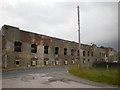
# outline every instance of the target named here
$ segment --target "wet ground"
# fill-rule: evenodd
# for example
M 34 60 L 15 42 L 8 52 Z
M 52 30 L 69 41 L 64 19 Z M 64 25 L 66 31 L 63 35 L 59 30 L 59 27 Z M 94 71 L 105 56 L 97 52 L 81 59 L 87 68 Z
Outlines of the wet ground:
M 68 66 L 60 66 L 58 67 L 48 67 L 42 68 L 26 69 L 15 70 L 7 71 L 3 71 L 3 79 L 2 84 L 3 88 L 111 88 L 116 86 L 112 86 L 105 84 L 98 83 L 83 79 L 76 77 L 72 75 L 67 72 Z

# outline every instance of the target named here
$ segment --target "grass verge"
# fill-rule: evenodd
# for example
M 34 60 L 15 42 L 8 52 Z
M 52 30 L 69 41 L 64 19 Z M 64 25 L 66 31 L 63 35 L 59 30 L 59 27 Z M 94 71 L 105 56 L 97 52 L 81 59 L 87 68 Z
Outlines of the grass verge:
M 108 72 L 106 69 L 107 68 L 96 68 L 91 66 L 87 67 L 89 66 L 84 66 L 80 69 L 79 70 L 77 65 L 72 65 L 70 66 L 69 67 L 69 71 L 68 69 L 69 73 L 70 73 L 76 76 L 87 79 L 93 81 L 104 83 L 115 85 L 120 85 L 120 81 L 117 79 L 119 79 L 118 76 L 118 68 L 117 67 L 115 68 L 109 68 Z

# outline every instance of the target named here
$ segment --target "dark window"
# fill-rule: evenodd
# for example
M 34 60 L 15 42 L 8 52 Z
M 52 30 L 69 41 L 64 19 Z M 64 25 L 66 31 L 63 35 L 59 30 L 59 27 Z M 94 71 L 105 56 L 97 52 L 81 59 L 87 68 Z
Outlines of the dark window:
M 103 56 L 103 53 L 101 53 L 101 56 Z
M 59 48 L 57 47 L 55 47 L 55 54 L 58 54 L 59 50 Z
M 89 55 L 89 50 L 88 52 L 88 57 Z
M 83 58 L 83 64 L 85 64 L 85 58 Z
M 104 61 L 104 59 L 101 60 Z
M 90 60 L 91 59 L 88 59 L 88 63 Z
M 93 50 L 91 53 L 91 56 L 93 56 Z
M 78 51 L 78 57 L 79 55 L 79 49 Z
M 108 57 L 108 54 L 106 54 L 106 57 Z
M 97 59 L 96 60 L 97 62 Z
M 14 48 L 15 46 L 14 51 L 19 52 L 21 52 L 21 48 L 22 44 L 21 42 L 15 41 L 14 46 Z
M 85 56 L 85 51 L 83 51 L 83 56 Z
M 16 61 L 16 65 L 19 65 L 19 61 Z
M 44 53 L 47 54 L 48 54 L 48 50 L 49 46 L 44 46 Z
M 72 48 L 71 50 L 71 54 L 73 57 L 74 53 L 74 50 Z
M 49 63 L 49 58 L 44 58 L 44 65 L 48 65 Z
M 67 48 L 64 48 L 64 55 L 67 55 Z
M 104 52 L 103 55 L 104 57 Z
M 20 60 L 16 60 L 15 62 L 16 66 L 19 66 L 20 64 Z
M 37 51 L 37 45 L 35 44 L 31 44 L 31 51 L 32 53 L 36 53 Z

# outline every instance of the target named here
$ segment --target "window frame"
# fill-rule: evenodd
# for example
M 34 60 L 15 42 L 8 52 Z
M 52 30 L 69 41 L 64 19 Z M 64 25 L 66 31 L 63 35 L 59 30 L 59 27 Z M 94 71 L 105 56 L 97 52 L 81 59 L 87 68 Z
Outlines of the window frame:
M 67 55 L 67 48 L 64 48 L 64 55 Z
M 14 51 L 17 52 L 21 52 L 22 50 L 21 51 L 22 47 L 22 42 L 18 41 L 15 41 L 14 44 Z
M 20 60 L 15 60 L 15 61 L 15 65 L 18 66 L 20 66 Z M 19 64 L 16 63 L 17 62 L 19 62 Z
M 48 51 L 49 47 L 50 46 L 44 46 L 44 54 L 48 54 L 49 53 L 49 49 Z
M 31 53 L 37 53 L 37 44 L 31 44 Z M 33 45 L 33 46 L 32 47 L 32 45 Z
M 91 56 L 95 56 L 93 54 L 93 50 L 91 53 Z
M 83 51 L 83 56 L 87 56 L 85 54 L 85 51 Z
M 59 47 L 55 47 L 55 54 L 59 54 Z
M 77 52 L 78 57 L 80 54 L 78 49 Z
M 71 49 L 71 55 L 74 56 L 74 49 Z
M 89 51 L 87 52 L 88 56 L 90 56 L 90 52 Z

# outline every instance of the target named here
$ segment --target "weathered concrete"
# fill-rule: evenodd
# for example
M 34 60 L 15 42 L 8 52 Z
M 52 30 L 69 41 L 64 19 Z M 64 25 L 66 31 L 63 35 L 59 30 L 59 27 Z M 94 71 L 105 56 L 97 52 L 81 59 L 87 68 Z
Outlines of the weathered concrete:
M 37 67 L 50 66 L 54 66 L 70 64 L 75 64 L 79 62 L 78 59 L 79 58 L 78 53 L 78 43 L 76 42 L 60 39 L 47 36 L 39 34 L 28 32 L 21 30 L 18 28 L 6 25 L 5 24 L 2 28 L 2 59 L 3 63 L 2 68 L 5 69 L 18 68 L 25 67 Z M 95 44 L 91 45 L 81 44 L 80 59 L 82 64 L 92 64 L 93 62 L 100 61 L 110 61 L 108 62 L 117 61 L 118 59 L 117 53 L 113 48 L 105 47 L 97 47 Z M 15 51 L 15 48 L 19 46 L 15 46 L 15 42 L 18 42 L 22 44 L 20 47 L 21 48 L 21 52 Z M 35 53 L 31 52 L 32 49 L 31 46 L 33 44 L 37 45 L 37 52 Z M 59 49 L 58 54 L 55 54 L 55 47 L 58 47 Z M 45 48 L 43 47 L 48 46 L 48 53 L 44 53 Z M 67 50 L 67 55 L 64 55 L 64 51 L 65 47 Z M 83 53 L 85 50 L 85 55 L 83 55 Z M 70 50 L 73 50 L 73 54 L 71 54 L 72 51 Z M 16 63 L 17 61 L 18 65 Z M 89 52 L 89 56 L 88 54 Z

